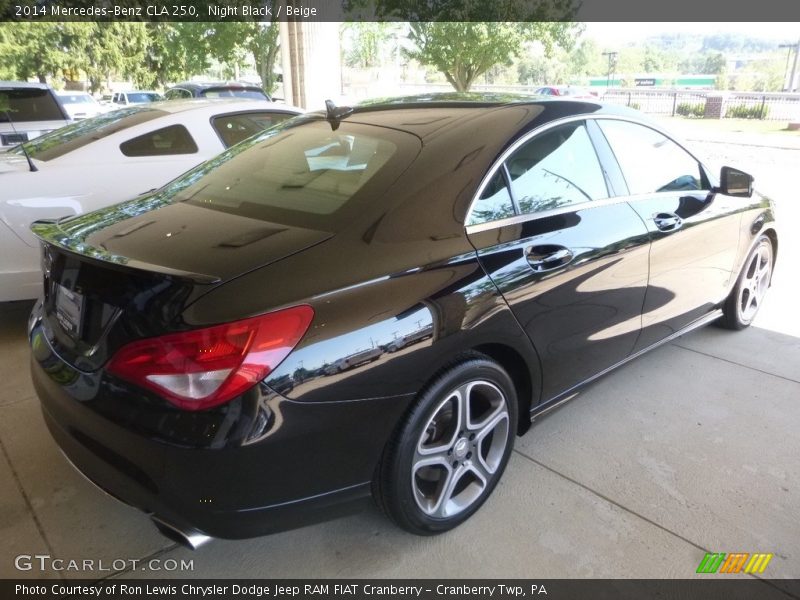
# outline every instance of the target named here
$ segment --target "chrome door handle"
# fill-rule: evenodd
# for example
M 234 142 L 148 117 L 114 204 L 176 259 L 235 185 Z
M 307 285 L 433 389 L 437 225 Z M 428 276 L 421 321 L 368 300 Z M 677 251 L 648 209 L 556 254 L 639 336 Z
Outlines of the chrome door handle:
M 525 254 L 527 261 L 534 271 L 539 272 L 550 270 L 566 265 L 573 259 L 573 253 L 567 248 L 559 246 L 547 245 L 549 246 L 534 246 L 526 249 Z
M 683 222 L 679 216 L 673 213 L 658 213 L 653 216 L 653 221 L 658 229 L 665 232 L 672 231 L 679 229 Z

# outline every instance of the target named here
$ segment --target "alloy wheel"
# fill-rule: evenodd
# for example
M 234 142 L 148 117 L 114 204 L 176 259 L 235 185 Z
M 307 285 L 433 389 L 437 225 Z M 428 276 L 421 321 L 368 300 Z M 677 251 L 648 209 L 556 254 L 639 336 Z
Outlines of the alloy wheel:
M 762 243 L 756 249 L 751 256 L 745 270 L 739 289 L 737 308 L 741 320 L 748 323 L 754 318 L 769 287 L 770 283 L 772 264 L 772 253 L 770 243 Z
M 508 444 L 510 423 L 507 400 L 502 391 L 494 384 L 484 380 L 466 382 L 450 391 L 433 412 L 416 444 L 413 456 L 411 474 L 413 495 L 419 508 L 427 515 L 434 518 L 450 518 L 467 509 L 482 497 L 499 470 Z

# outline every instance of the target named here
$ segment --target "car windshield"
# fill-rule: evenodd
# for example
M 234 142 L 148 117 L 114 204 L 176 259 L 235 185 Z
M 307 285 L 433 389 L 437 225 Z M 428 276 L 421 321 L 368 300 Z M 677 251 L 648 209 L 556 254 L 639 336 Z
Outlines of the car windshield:
M 61 95 L 59 96 L 62 103 L 70 104 L 93 103 L 95 102 L 94 98 L 87 94 L 75 94 L 73 95 Z
M 126 94 L 128 102 L 135 103 L 145 103 L 158 101 L 162 99 L 161 95 L 157 93 L 153 92 L 130 92 Z
M 61 109 L 50 90 L 39 88 L 0 88 L 0 122 L 9 122 L 9 116 L 13 122 L 60 120 L 65 118 Z
M 71 124 L 34 139 L 10 150 L 11 153 L 22 154 L 23 145 L 29 155 L 33 158 L 44 161 L 51 160 L 83 147 L 91 143 L 128 128 L 151 120 L 167 114 L 163 111 L 144 107 L 128 107 Z
M 401 131 L 345 122 L 336 130 L 325 120 L 293 120 L 276 126 L 265 133 L 235 146 L 175 182 L 167 192 L 176 192 L 174 199 L 201 207 L 264 220 L 313 228 L 330 229 L 346 207 L 358 197 L 381 198 L 384 190 L 407 166 L 419 150 L 419 139 Z
M 249 88 L 209 88 L 199 93 L 200 97 L 213 98 L 217 98 L 234 97 L 254 99 L 259 100 L 263 100 L 267 99 L 266 94 L 261 90 Z

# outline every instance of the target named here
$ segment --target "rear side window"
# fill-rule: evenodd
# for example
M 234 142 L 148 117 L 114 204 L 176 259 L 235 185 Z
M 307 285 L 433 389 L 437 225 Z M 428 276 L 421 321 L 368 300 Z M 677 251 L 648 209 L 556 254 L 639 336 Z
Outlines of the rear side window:
M 0 89 L 0 122 L 8 122 L 8 116 L 4 113 L 7 111 L 14 122 L 60 120 L 65 119 L 61 109 L 50 90 L 37 88 L 17 88 L 15 89 Z
M 250 113 L 218 116 L 212 119 L 212 124 L 226 148 L 238 143 L 295 115 L 287 113 L 273 112 L 254 112 Z
M 24 147 L 28 154 L 34 158 L 45 161 L 52 160 L 84 147 L 96 141 L 129 128 L 168 114 L 163 111 L 139 107 L 127 107 L 65 126 L 25 143 Z M 19 148 L 9 149 L 10 153 L 22 154 L 22 150 Z
M 182 125 L 173 125 L 138 136 L 119 145 L 124 156 L 133 157 L 192 154 L 197 152 L 198 148 L 187 129 Z
M 169 100 L 180 99 L 191 98 L 192 96 L 191 92 L 185 89 L 181 88 L 175 88 L 168 90 L 165 94 L 165 99 Z
M 631 195 L 676 191 L 704 190 L 704 178 L 699 163 L 677 144 L 657 131 L 645 126 L 625 121 L 602 119 L 597 122 L 610 145 L 622 171 Z
M 501 168 L 494 176 L 473 206 L 466 225 L 479 224 L 514 216 L 515 212 L 513 204 L 503 171 Z
M 536 136 L 517 150 L 507 159 L 506 164 L 511 181 L 513 195 L 522 214 L 538 212 L 609 197 L 600 163 L 583 122 L 561 125 Z

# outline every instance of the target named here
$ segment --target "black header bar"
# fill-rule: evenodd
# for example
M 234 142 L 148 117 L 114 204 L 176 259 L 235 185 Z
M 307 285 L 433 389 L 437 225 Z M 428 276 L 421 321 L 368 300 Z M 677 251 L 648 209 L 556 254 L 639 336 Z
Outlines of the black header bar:
M 760 0 L 756 2 L 733 2 L 727 0 L 406 0 L 0 0 L 0 21 L 87 21 L 110 22 L 133 21 L 196 22 L 225 21 L 276 21 L 283 20 L 327 22 L 360 21 L 465 21 L 488 22 L 496 21 L 669 22 L 683 21 L 708 22 L 711 29 L 715 22 L 800 22 L 800 3 L 794 0 Z

